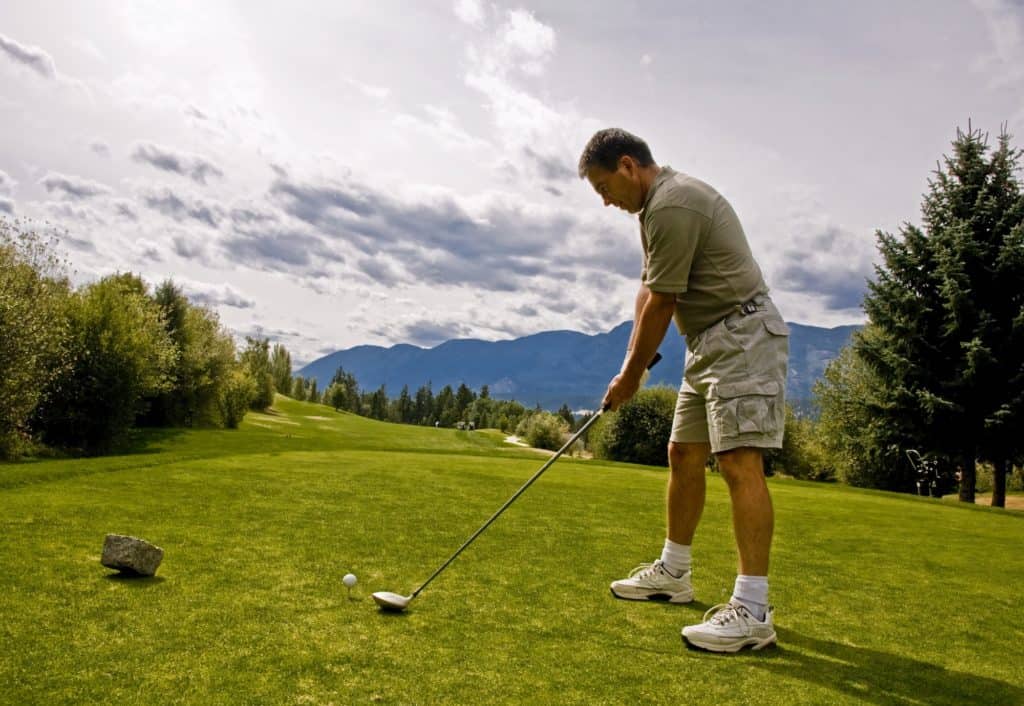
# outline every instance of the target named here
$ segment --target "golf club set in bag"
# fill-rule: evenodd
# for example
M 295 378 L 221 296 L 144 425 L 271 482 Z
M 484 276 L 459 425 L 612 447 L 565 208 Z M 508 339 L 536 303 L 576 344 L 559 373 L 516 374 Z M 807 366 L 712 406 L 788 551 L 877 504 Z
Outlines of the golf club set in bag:
M 586 432 L 607 409 L 605 406 L 584 423 L 552 457 L 532 476 L 477 530 L 418 588 L 408 596 L 386 591 L 377 592 L 372 594 L 373 599 L 382 610 L 394 612 L 404 611 L 415 598 L 438 576 L 523 493 L 568 449 Z M 661 354 L 657 352 L 646 370 L 653 368 L 661 359 Z

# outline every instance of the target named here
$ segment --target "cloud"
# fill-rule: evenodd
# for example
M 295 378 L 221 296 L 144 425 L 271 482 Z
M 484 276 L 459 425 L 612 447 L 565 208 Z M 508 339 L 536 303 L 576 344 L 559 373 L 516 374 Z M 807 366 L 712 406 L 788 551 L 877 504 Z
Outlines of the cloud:
M 480 0 L 456 0 L 454 7 L 454 11 L 458 19 L 464 23 L 478 28 L 483 26 L 485 18 L 483 6 Z
M 399 127 L 408 128 L 420 133 L 434 142 L 439 143 L 451 148 L 471 149 L 476 148 L 486 148 L 490 146 L 487 141 L 469 134 L 458 123 L 458 117 L 447 108 L 427 105 L 423 109 L 430 117 L 429 121 L 411 114 L 400 114 L 394 118 L 394 124 Z
M 273 272 L 287 270 L 298 272 L 306 277 L 329 277 L 331 273 L 324 268 L 329 264 L 342 264 L 346 261 L 344 255 L 326 246 L 319 237 L 296 230 L 273 228 L 262 231 L 256 230 L 231 236 L 225 239 L 221 245 L 233 262 Z
M 47 79 L 57 79 L 57 74 L 55 64 L 51 56 L 39 47 L 23 45 L 0 33 L 0 51 L 8 56 L 11 60 L 24 66 Z
M 255 301 L 247 297 L 229 284 L 213 284 L 178 278 L 175 282 L 192 302 L 207 307 L 224 306 L 240 309 L 251 309 L 256 307 Z
M 556 37 L 554 30 L 536 19 L 531 12 L 521 9 L 509 11 L 505 24 L 498 31 L 499 41 L 507 59 L 525 73 L 535 76 L 543 73 L 545 64 L 555 49 Z
M 77 200 L 87 199 L 111 193 L 111 189 L 105 185 L 79 177 L 66 175 L 55 172 L 51 172 L 38 181 L 49 193 L 59 192 L 65 197 Z
M 110 148 L 105 142 L 96 140 L 90 144 L 90 150 L 101 157 L 110 157 Z
M 78 224 L 90 224 L 103 225 L 107 224 L 107 218 L 101 213 L 90 206 L 76 202 L 61 201 L 57 202 L 48 201 L 41 205 L 54 218 L 64 222 L 72 221 Z
M 546 257 L 574 224 L 573 218 L 564 212 L 546 210 L 516 199 L 494 196 L 482 200 L 472 211 L 447 193 L 433 193 L 413 202 L 401 202 L 384 193 L 353 183 L 308 183 L 279 179 L 271 187 L 271 201 L 289 215 L 313 227 L 335 246 L 355 250 L 372 259 L 383 251 L 401 261 L 412 281 L 440 284 L 467 284 L 494 290 L 510 290 L 549 269 Z
M 3 196 L 0 196 L 0 212 L 6 213 L 14 216 L 15 211 L 14 202 L 11 200 Z
M 390 95 L 391 89 L 387 87 L 373 85 L 364 83 L 350 77 L 344 77 L 345 82 L 352 86 L 368 97 L 379 100 L 384 100 Z
M 553 181 L 575 181 L 578 175 L 575 170 L 570 168 L 563 160 L 556 155 L 543 155 L 539 154 L 529 147 L 524 147 L 523 151 L 527 158 L 536 168 L 542 178 Z
M 992 75 L 992 86 L 1001 87 L 1024 79 L 1024 5 L 1018 0 L 973 0 L 973 3 L 985 21 L 992 41 L 992 52 L 979 58 L 975 67 L 979 73 Z
M 178 222 L 184 222 L 190 220 L 197 221 L 214 229 L 218 228 L 224 215 L 222 207 L 215 205 L 209 205 L 202 201 L 179 196 L 173 192 L 168 187 L 161 191 L 144 194 L 142 200 L 145 206 L 166 216 Z
M 439 321 L 422 318 L 413 321 L 379 327 L 369 333 L 394 341 L 401 341 L 424 347 L 431 347 L 452 339 L 469 337 L 472 333 L 472 328 L 463 323 L 455 321 Z
M 818 296 L 828 310 L 856 309 L 861 306 L 866 288 L 866 280 L 873 272 L 871 257 L 874 242 L 849 231 L 831 225 L 797 233 L 790 245 L 783 250 L 781 260 L 774 268 L 771 285 L 782 290 Z
M 18 183 L 4 171 L 0 170 L 0 194 L 11 194 Z
M 199 184 L 206 185 L 208 177 L 224 177 L 223 171 L 212 162 L 201 156 L 176 151 L 153 143 L 138 142 L 131 156 L 134 161 L 148 164 L 164 171 L 175 173 L 188 177 Z

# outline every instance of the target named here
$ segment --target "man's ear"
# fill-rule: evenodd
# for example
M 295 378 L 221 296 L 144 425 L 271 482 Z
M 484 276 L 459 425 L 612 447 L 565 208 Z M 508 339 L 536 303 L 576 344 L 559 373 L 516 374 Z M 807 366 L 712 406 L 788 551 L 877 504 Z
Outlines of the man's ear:
M 639 167 L 639 165 L 634 158 L 628 155 L 622 155 L 619 159 L 619 167 L 625 171 L 627 175 L 631 177 L 635 175 Z

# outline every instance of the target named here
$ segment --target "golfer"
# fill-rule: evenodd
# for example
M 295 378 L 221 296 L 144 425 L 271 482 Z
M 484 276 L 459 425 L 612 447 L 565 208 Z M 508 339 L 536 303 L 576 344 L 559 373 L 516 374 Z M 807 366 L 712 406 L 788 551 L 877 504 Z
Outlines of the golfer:
M 655 354 L 672 319 L 686 339 L 688 352 L 668 446 L 667 535 L 660 559 L 636 568 L 629 577 L 610 584 L 614 596 L 632 600 L 667 599 L 678 604 L 692 601 L 691 545 L 705 502 L 705 465 L 713 452 L 730 493 L 734 530 L 739 556 L 739 570 L 730 602 L 709 609 L 702 623 L 683 627 L 682 637 L 692 645 L 717 652 L 733 652 L 748 646 L 759 649 L 777 641 L 768 594 L 769 555 L 774 523 L 773 510 L 763 471 L 763 448 L 781 448 L 784 424 L 784 393 L 788 354 L 788 329 L 771 299 L 736 213 L 726 199 L 705 182 L 656 163 L 646 142 L 622 129 L 604 129 L 592 136 L 579 161 L 579 176 L 588 180 L 605 203 L 639 215 L 643 265 L 632 333 L 620 373 L 610 381 L 603 403 L 613 410 L 629 400 L 638 389 L 645 367 Z

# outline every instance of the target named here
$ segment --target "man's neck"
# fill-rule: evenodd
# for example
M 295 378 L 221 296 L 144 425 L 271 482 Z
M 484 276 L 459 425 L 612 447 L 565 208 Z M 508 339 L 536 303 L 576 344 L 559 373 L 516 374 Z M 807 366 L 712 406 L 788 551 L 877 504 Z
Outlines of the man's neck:
M 639 173 L 640 183 L 642 190 L 642 202 L 646 202 L 650 189 L 653 183 L 662 168 L 655 163 L 649 166 L 641 168 Z

